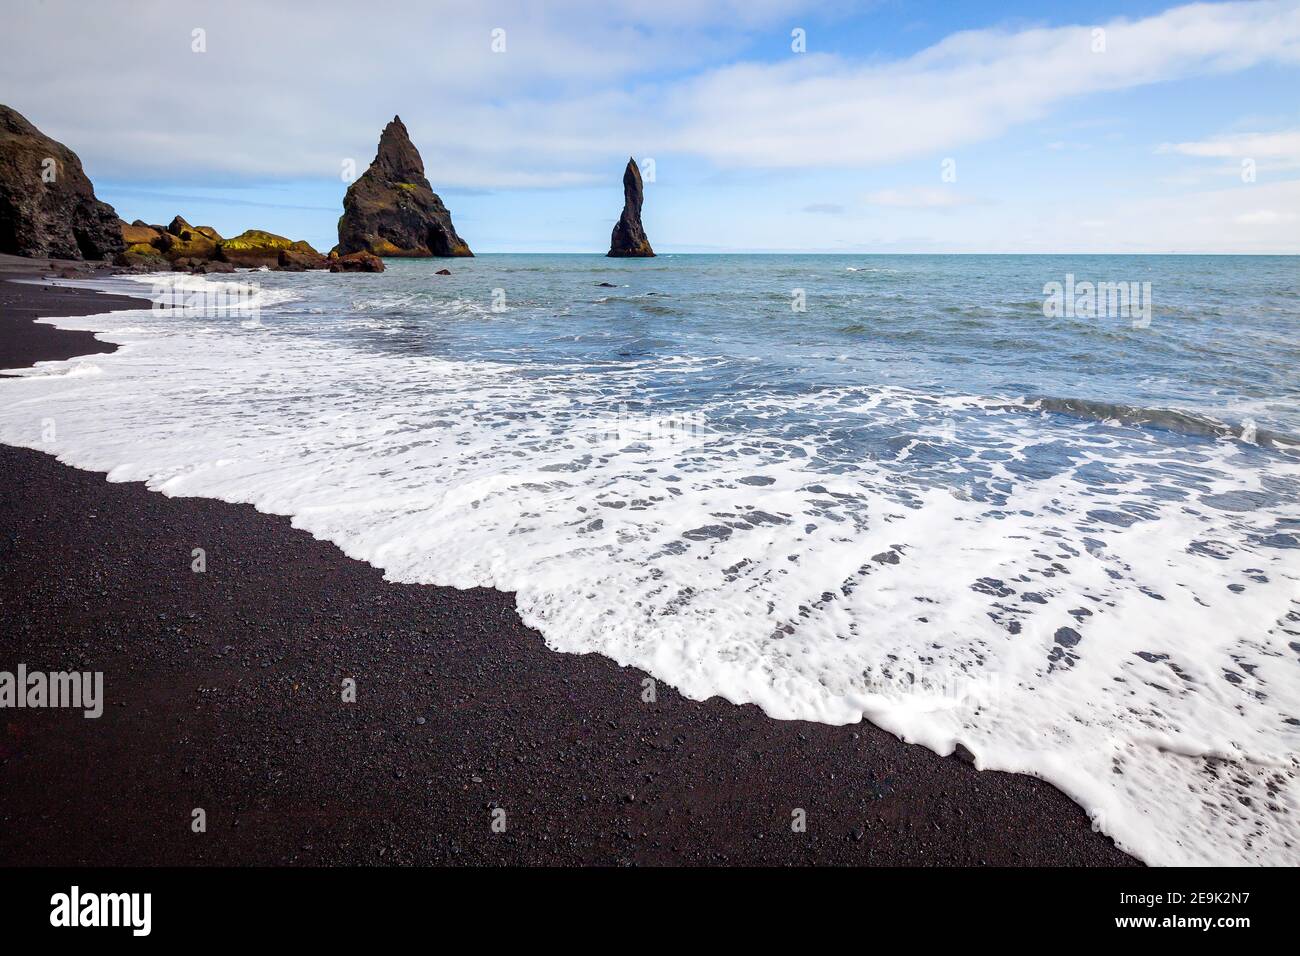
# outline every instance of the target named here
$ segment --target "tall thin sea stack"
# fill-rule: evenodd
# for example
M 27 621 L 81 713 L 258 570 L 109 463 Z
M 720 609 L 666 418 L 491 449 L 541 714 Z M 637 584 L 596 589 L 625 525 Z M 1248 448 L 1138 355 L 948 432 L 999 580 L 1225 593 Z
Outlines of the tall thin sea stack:
M 641 222 L 641 213 L 644 196 L 642 177 L 634 159 L 630 157 L 623 177 L 625 204 L 621 215 L 613 230 L 608 257 L 655 257 Z

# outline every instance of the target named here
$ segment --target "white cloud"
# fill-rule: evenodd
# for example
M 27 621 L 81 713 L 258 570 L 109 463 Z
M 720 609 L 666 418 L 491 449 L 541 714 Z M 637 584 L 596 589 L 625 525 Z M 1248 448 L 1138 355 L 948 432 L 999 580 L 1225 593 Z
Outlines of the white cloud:
M 1265 174 L 1285 173 L 1300 168 L 1300 130 L 1282 130 L 1271 132 L 1258 132 L 1227 134 L 1196 141 L 1162 144 L 1156 149 L 1157 153 L 1181 156 L 1208 161 L 1197 168 L 1199 173 L 1211 176 L 1240 178 L 1245 168 L 1250 167 L 1256 177 Z M 1187 173 L 1193 182 L 1203 178 L 1194 173 Z M 1180 177 L 1169 177 L 1168 181 L 1177 182 Z
M 1138 21 L 1117 20 L 1106 24 L 1106 52 L 1093 53 L 1091 26 L 1030 29 L 1017 32 L 982 30 L 958 33 L 907 59 L 871 66 L 811 54 L 775 64 L 742 63 L 712 72 L 673 92 L 673 115 L 679 125 L 673 144 L 726 165 L 761 167 L 867 166 L 927 155 L 998 135 L 1014 125 L 1034 120 L 1077 97 L 1183 77 L 1238 70 L 1269 62 L 1300 63 L 1300 6 L 1291 1 L 1189 5 Z
M 1157 151 L 1204 158 L 1273 158 L 1300 159 L 1300 129 L 1266 133 L 1246 133 L 1220 136 L 1200 141 L 1162 144 Z
M 983 223 L 985 228 L 1011 239 L 987 251 L 1135 253 L 1189 253 L 1292 254 L 1298 251 L 1295 222 L 1300 207 L 1300 181 L 1242 184 L 1187 194 L 1135 198 L 1124 196 L 1065 196 L 1054 207 L 1034 209 L 992 207 L 998 218 Z M 1013 238 L 1031 233 L 1037 238 L 1028 242 Z
M 812 214 L 829 215 L 843 215 L 846 211 L 845 205 L 834 203 L 812 203 L 803 207 L 803 212 Z
M 735 57 L 755 28 L 780 29 L 808 0 L 729 0 L 705 5 L 685 0 L 577 0 L 545 6 L 524 0 L 471 4 L 442 0 L 393 0 L 370 8 L 336 0 L 304 5 L 243 0 L 197 5 L 151 0 L 53 0 L 6 6 L 0 37 L 0 99 L 78 151 L 93 177 L 134 179 L 248 177 L 338 179 L 342 159 L 369 162 L 381 128 L 396 113 L 403 115 L 435 184 L 478 187 L 551 187 L 590 181 L 602 162 L 663 140 L 654 111 L 654 90 L 629 92 L 625 84 L 639 76 L 686 73 Z M 491 30 L 505 29 L 506 53 L 492 53 Z M 206 30 L 206 53 L 192 52 L 191 32 Z
M 391 2 L 373 10 L 320 2 L 308 13 L 293 5 L 232 0 L 200 9 L 156 0 L 14 5 L 0 39 L 0 84 L 5 100 L 80 152 L 92 175 L 118 178 L 337 177 L 342 158 L 370 159 L 378 131 L 394 112 L 403 114 L 437 186 L 544 187 L 595 181 L 618 156 L 688 153 L 728 168 L 864 167 L 950 151 L 1044 116 L 1083 95 L 1270 63 L 1300 63 L 1300 6 L 1295 0 L 1182 6 L 1144 20 L 1107 22 L 1106 53 L 1091 52 L 1092 26 L 963 31 L 903 60 L 865 63 L 810 52 L 773 62 L 708 67 L 735 58 L 754 29 L 785 34 L 807 5 L 789 0 L 708 4 L 679 0 L 652 3 L 585 0 L 544 7 L 520 0 L 483 4 Z M 207 53 L 192 53 L 189 34 L 196 25 L 207 29 Z M 490 52 L 490 30 L 507 30 L 507 53 Z
M 1233 221 L 1238 224 L 1249 225 L 1270 225 L 1293 222 L 1298 218 L 1295 212 L 1270 209 L 1258 209 L 1235 216 Z
M 871 205 L 918 209 L 944 209 L 973 204 L 974 200 L 946 188 L 909 187 L 902 189 L 889 189 L 877 191 L 867 195 L 864 200 Z

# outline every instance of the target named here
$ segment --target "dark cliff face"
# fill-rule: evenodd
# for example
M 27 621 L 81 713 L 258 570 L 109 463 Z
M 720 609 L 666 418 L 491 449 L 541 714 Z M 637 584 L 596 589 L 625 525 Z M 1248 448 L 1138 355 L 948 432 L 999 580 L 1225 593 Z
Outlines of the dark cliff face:
M 633 158 L 629 158 L 623 177 L 625 204 L 619 220 L 613 229 L 608 257 L 653 257 L 655 254 L 647 238 L 641 222 L 641 213 L 644 195 L 643 184 L 639 169 Z
M 457 234 L 452 224 L 450 214 L 425 177 L 423 163 L 400 118 L 395 116 L 382 132 L 376 157 L 366 172 L 349 187 L 344 199 L 344 213 L 339 222 L 339 242 L 336 250 L 341 254 L 363 251 L 382 256 L 402 257 L 473 256 L 469 247 Z
M 74 259 L 105 259 L 123 250 L 124 244 L 115 210 L 95 197 L 93 187 L 74 151 L 44 135 L 14 109 L 0 105 L 0 252 L 23 256 Z

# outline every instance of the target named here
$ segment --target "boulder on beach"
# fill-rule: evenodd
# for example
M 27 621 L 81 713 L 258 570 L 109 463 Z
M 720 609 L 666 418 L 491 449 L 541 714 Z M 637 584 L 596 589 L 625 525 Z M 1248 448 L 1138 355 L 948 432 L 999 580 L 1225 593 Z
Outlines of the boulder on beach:
M 629 158 L 623 177 L 625 204 L 621 215 L 612 232 L 610 249 L 607 257 L 655 257 L 641 222 L 641 214 L 644 196 L 643 182 L 638 166 L 633 158 Z
M 332 255 L 327 259 L 329 271 L 333 273 L 344 272 L 382 272 L 386 269 L 381 258 L 369 252 L 360 251 L 341 255 Z
M 456 233 L 449 212 L 425 176 L 423 162 L 400 118 L 396 116 L 382 131 L 376 157 L 364 174 L 349 186 L 344 199 L 344 212 L 338 223 L 339 242 L 335 249 L 342 255 L 359 252 L 391 257 L 465 257 L 473 255 L 468 246 Z
M 126 249 L 113 207 L 99 200 L 74 151 L 43 134 L 17 111 L 0 104 L 0 252 L 30 257 L 49 257 L 78 260 L 111 258 Z
M 327 269 L 331 260 L 313 250 L 309 252 L 289 248 L 280 250 L 278 258 L 278 267 L 284 271 L 305 271 Z
M 194 263 L 190 271 L 197 274 L 235 273 L 235 266 L 227 262 L 215 259 Z

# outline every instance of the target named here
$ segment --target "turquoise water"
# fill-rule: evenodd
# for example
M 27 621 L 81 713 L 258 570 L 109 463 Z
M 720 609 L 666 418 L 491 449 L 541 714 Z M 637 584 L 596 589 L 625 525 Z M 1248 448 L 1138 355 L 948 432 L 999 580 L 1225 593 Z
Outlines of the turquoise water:
M 681 372 L 658 375 L 643 400 L 689 404 L 736 392 L 807 392 L 826 387 L 878 383 L 960 394 L 1058 398 L 1149 408 L 1179 409 L 1236 427 L 1251 419 L 1261 428 L 1300 434 L 1300 260 L 1294 257 L 1102 256 L 815 256 L 686 255 L 634 261 L 575 255 L 489 255 L 448 263 L 454 275 L 437 277 L 429 261 L 388 260 L 388 272 L 345 287 L 319 276 L 316 292 L 329 307 L 363 311 L 402 324 L 400 335 L 387 328 L 368 342 L 376 348 L 419 351 L 532 366 L 617 372 L 627 362 L 711 359 L 706 374 Z M 1071 274 L 1079 281 L 1149 282 L 1153 304 L 1150 327 L 1135 329 L 1125 317 L 1045 318 L 1044 285 Z M 500 288 L 506 312 L 491 314 L 492 290 Z M 267 275 L 260 282 L 299 285 L 303 278 Z M 805 291 L 806 312 L 791 309 L 797 289 Z M 492 316 L 491 321 L 463 321 L 468 316 Z
M 998 404 L 1044 411 L 1023 424 L 1044 430 L 1043 440 L 1008 468 L 1024 477 L 1043 477 L 1079 467 L 1078 456 L 1050 433 L 1053 421 L 1087 421 L 1119 443 L 1129 434 L 1192 450 L 1223 436 L 1254 437 L 1238 453 L 1262 463 L 1300 437 L 1300 260 L 1294 257 L 1113 256 L 823 256 L 685 255 L 633 261 L 581 255 L 490 255 L 456 262 L 388 260 L 388 272 L 342 284 L 329 276 L 306 277 L 313 290 L 302 307 L 365 320 L 332 330 L 347 348 L 506 364 L 561 394 L 580 377 L 583 414 L 668 415 L 772 438 L 817 436 L 819 467 L 851 469 L 862 456 L 892 460 L 905 448 L 921 482 L 957 483 L 976 496 L 998 496 L 986 481 L 980 435 Z M 1045 317 L 1044 286 L 1067 278 L 1083 281 L 1150 283 L 1150 324 L 1138 327 L 1126 316 Z M 852 411 L 860 389 L 905 389 L 908 415 L 863 417 Z M 1262 492 L 1267 504 L 1300 497 L 1287 482 Z M 263 285 L 299 289 L 304 276 L 259 276 Z M 308 312 L 303 331 L 318 335 L 317 312 Z M 941 467 L 957 458 L 968 462 L 961 470 Z M 918 443 L 918 430 L 943 432 Z M 288 304 L 278 314 L 289 320 L 297 313 Z M 450 265 L 451 277 L 431 274 Z

